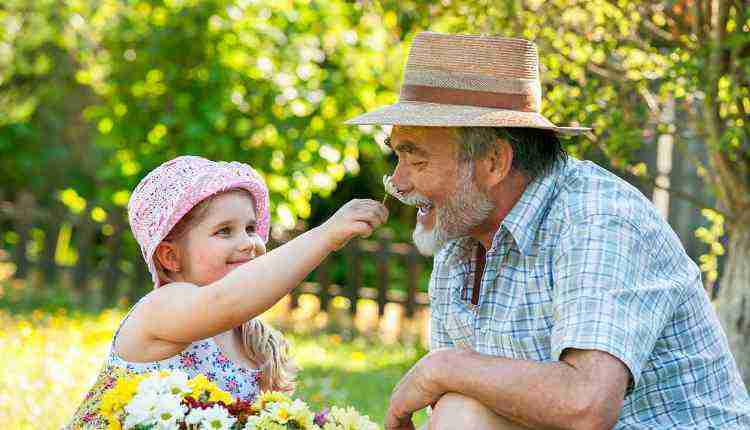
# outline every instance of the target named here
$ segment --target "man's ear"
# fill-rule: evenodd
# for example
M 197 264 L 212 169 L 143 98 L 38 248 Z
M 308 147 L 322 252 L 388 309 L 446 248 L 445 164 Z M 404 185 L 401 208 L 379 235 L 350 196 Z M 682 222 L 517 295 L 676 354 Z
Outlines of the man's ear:
M 154 254 L 154 259 L 160 263 L 163 268 L 171 272 L 179 272 L 181 268 L 180 265 L 180 250 L 173 242 L 163 241 L 157 247 Z
M 485 185 L 488 189 L 493 187 L 500 183 L 509 175 L 512 165 L 514 153 L 511 145 L 505 140 L 498 138 L 495 146 L 491 152 L 480 162 Z

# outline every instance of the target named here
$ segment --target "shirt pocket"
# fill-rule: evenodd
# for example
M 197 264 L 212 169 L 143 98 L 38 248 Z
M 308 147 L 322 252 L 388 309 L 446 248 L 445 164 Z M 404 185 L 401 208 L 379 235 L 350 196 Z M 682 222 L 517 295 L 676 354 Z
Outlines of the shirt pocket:
M 474 322 L 471 314 L 464 311 L 456 307 L 453 307 L 445 318 L 445 329 L 450 339 L 456 347 L 473 349 L 474 343 L 474 338 L 473 334 L 474 328 Z
M 497 347 L 497 353 L 493 355 L 498 355 L 510 358 L 524 360 L 541 361 L 551 361 L 551 335 L 543 334 L 521 337 L 504 334 L 494 334 L 492 343 Z

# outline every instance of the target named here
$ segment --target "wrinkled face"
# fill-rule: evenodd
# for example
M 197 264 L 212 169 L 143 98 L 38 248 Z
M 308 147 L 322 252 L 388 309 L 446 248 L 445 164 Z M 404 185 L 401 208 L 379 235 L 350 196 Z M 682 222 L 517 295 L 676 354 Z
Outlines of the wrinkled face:
M 398 164 L 387 187 L 390 193 L 403 202 L 417 207 L 416 227 L 412 236 L 420 252 L 426 255 L 432 255 L 448 241 L 468 234 L 470 230 L 486 220 L 494 207 L 487 195 L 474 183 L 472 162 L 459 160 L 457 156 L 456 134 L 454 130 L 449 128 L 421 127 L 394 127 L 390 140 L 390 145 L 398 157 Z
M 265 253 L 265 244 L 256 231 L 256 216 L 252 199 L 247 193 L 225 193 L 216 197 L 211 203 L 206 216 L 198 223 L 187 231 L 177 242 L 182 249 L 180 279 L 201 286 L 217 281 L 234 269 L 256 257 Z

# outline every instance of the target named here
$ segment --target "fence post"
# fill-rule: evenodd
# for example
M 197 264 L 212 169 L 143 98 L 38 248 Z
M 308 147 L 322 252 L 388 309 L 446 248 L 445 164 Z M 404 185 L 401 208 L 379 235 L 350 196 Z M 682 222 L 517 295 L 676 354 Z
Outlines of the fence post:
M 409 246 L 409 251 L 406 257 L 408 266 L 407 283 L 406 317 L 410 318 L 413 317 L 415 309 L 416 296 L 419 273 L 419 269 L 418 254 L 416 248 L 413 246 Z
M 30 227 L 33 221 L 34 205 L 34 199 L 33 194 L 24 191 L 19 194 L 17 202 L 13 212 L 15 228 L 18 236 L 18 241 L 14 251 L 14 259 L 16 266 L 16 272 L 14 276 L 19 279 L 25 278 L 29 270 L 29 265 L 26 253 Z
M 135 278 L 131 284 L 128 293 L 128 297 L 129 305 L 132 306 L 140 299 L 142 291 L 146 291 L 147 289 L 146 284 L 150 289 L 152 282 L 151 275 L 146 266 L 142 261 L 136 261 L 134 265 Z
M 48 287 L 52 287 L 57 280 L 57 264 L 55 259 L 56 255 L 57 244 L 61 228 L 65 220 L 66 210 L 54 202 L 52 207 L 45 217 L 47 226 L 45 233 L 44 247 L 41 260 L 42 267 L 43 281 Z
M 350 307 L 349 311 L 352 316 L 356 315 L 358 298 L 358 291 L 362 284 L 362 276 L 360 256 L 360 244 L 359 239 L 355 239 L 350 242 L 348 247 L 346 248 L 351 270 L 350 275 L 347 280 L 346 292 L 347 296 L 350 301 Z
M 111 211 L 113 232 L 106 242 L 106 248 L 109 255 L 106 261 L 105 267 L 104 282 L 102 286 L 102 291 L 105 296 L 104 302 L 109 306 L 114 306 L 117 302 L 119 291 L 118 285 L 120 277 L 120 271 L 119 264 L 122 252 L 122 243 L 123 219 L 124 215 L 119 212 Z
M 378 241 L 379 245 L 376 257 L 377 261 L 378 308 L 380 317 L 384 315 L 385 307 L 387 300 L 387 292 L 389 284 L 389 270 L 388 263 L 390 248 L 391 235 L 385 230 L 381 235 Z
M 77 241 L 78 259 L 75 266 L 73 276 L 73 286 L 81 295 L 82 303 L 89 305 L 91 302 L 91 297 L 88 296 L 87 282 L 89 274 L 90 258 L 92 254 L 93 241 L 95 234 L 95 228 L 93 220 L 89 219 L 87 210 L 80 214 L 78 229 L 79 227 L 78 236 L 79 240 Z
M 329 264 L 327 258 L 318 268 L 316 271 L 316 275 L 317 281 L 319 285 L 319 290 L 320 310 L 326 312 L 327 312 L 330 298 L 329 285 L 330 287 Z

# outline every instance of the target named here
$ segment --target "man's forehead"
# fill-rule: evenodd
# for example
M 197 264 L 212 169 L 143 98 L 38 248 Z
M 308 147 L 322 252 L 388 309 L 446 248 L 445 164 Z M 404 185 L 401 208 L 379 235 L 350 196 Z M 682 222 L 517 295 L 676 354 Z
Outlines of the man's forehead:
M 421 149 L 425 149 L 432 147 L 436 149 L 454 141 L 456 134 L 456 128 L 434 127 L 398 126 L 394 126 L 387 144 L 394 150 L 398 150 L 400 146 L 404 148 L 411 148 L 416 147 Z

